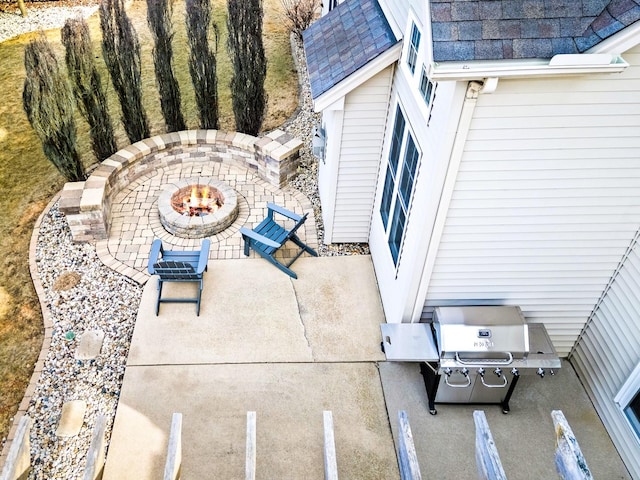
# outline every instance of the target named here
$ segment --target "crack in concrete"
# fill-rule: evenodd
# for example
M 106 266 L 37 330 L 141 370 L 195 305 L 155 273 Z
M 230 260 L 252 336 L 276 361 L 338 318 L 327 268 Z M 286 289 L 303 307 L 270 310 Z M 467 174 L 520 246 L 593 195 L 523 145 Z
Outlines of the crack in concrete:
M 300 321 L 302 328 L 304 338 L 308 346 L 311 356 L 312 361 L 315 362 L 316 359 L 314 353 L 311 343 L 307 335 L 307 331 L 306 326 L 303 319 L 303 314 L 300 302 L 297 291 L 294 284 L 294 279 L 290 277 L 290 281 L 294 295 L 298 313 L 298 317 Z

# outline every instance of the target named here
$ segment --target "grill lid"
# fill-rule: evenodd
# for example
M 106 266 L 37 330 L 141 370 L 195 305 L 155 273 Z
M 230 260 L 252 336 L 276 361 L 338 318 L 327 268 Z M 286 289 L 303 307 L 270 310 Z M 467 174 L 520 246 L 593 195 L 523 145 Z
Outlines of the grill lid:
M 528 326 L 519 307 L 499 306 L 476 306 L 472 307 L 436 307 L 434 311 L 434 327 L 441 358 L 482 359 L 499 361 L 506 358 L 526 358 L 529 351 L 529 343 Z

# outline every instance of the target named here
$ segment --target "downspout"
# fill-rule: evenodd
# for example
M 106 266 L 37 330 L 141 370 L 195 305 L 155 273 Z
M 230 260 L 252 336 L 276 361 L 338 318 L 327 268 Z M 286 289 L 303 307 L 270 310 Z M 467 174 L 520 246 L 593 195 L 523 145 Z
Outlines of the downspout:
M 450 203 L 452 197 L 470 126 L 475 109 L 478 97 L 483 87 L 483 83 L 476 81 L 469 81 L 459 119 L 454 142 L 450 154 L 447 171 L 441 195 L 439 201 L 433 228 L 428 242 L 427 253 L 420 279 L 411 319 L 412 323 L 419 322 L 421 317 L 439 246 L 442 236 Z

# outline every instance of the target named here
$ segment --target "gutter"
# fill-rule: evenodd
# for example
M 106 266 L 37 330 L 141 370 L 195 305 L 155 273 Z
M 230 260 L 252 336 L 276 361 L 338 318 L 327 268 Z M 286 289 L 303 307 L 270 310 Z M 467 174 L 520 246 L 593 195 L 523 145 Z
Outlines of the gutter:
M 588 54 L 564 54 L 556 55 L 549 60 L 539 59 L 487 61 L 451 62 L 438 63 L 434 61 L 428 65 L 428 75 L 432 80 L 439 81 L 451 80 L 458 81 L 465 81 L 477 80 L 489 77 L 514 78 L 521 77 L 538 77 L 561 76 L 606 73 L 620 73 L 630 66 L 620 55 L 605 53 L 590 53 Z

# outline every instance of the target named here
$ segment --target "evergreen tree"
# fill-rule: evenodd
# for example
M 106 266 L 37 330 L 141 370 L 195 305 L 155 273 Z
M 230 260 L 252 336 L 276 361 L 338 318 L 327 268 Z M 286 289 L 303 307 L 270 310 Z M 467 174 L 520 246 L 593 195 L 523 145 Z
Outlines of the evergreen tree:
M 123 0 L 102 0 L 99 9 L 102 34 L 102 44 L 103 56 L 111 77 L 112 83 L 120 101 L 122 112 L 122 121 L 129 140 L 133 143 L 149 137 L 149 131 L 148 120 L 142 102 L 140 43 L 129 18 L 125 12 Z
M 200 119 L 200 129 L 219 129 L 219 108 L 217 86 L 217 63 L 215 53 L 210 44 L 209 33 L 213 29 L 215 50 L 217 51 L 218 34 L 216 25 L 211 23 L 211 11 L 210 0 L 186 0 L 187 13 L 186 18 L 187 36 L 190 49 L 189 56 L 189 67 Z
M 93 152 L 99 162 L 114 154 L 117 149 L 112 122 L 108 110 L 106 95 L 106 90 L 102 84 L 101 78 L 95 65 L 88 25 L 84 19 L 80 18 L 67 19 L 61 33 L 62 42 L 65 47 L 65 57 L 68 73 L 72 80 L 72 86 L 80 111 L 89 124 Z
M 233 68 L 231 84 L 232 103 L 237 130 L 254 136 L 258 134 L 265 116 L 267 97 L 264 87 L 267 65 L 262 38 L 262 29 L 263 17 L 262 0 L 228 0 L 228 18 L 227 22 L 229 34 L 228 43 L 228 48 Z
M 68 181 L 81 181 L 86 179 L 86 174 L 80 157 L 76 149 L 76 128 L 74 118 L 74 101 L 68 81 L 60 69 L 52 48 L 42 33 L 25 47 L 25 65 L 26 75 L 23 93 L 23 106 L 29 121 L 42 143 L 44 154 Z
M 154 41 L 153 55 L 156 78 L 160 95 L 161 108 L 165 121 L 167 132 L 184 131 L 186 127 L 181 110 L 181 98 L 179 86 L 173 70 L 173 59 L 172 42 L 173 36 L 171 18 L 173 4 L 172 0 L 147 0 L 147 19 Z

